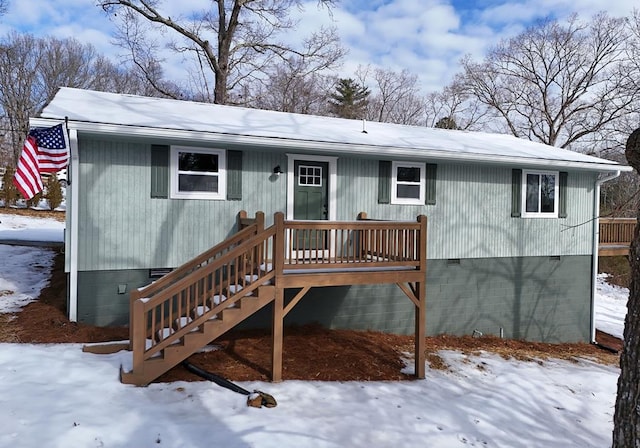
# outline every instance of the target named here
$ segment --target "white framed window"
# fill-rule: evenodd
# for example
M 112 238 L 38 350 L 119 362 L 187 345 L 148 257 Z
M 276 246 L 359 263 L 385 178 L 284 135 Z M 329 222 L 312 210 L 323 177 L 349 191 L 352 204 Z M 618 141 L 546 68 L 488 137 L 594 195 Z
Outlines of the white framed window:
M 182 146 L 172 146 L 170 153 L 170 197 L 178 199 L 201 199 L 222 200 L 226 199 L 226 154 L 225 150 Z
M 392 181 L 391 204 L 398 204 L 425 205 L 425 163 L 399 162 L 392 162 Z
M 522 175 L 522 216 L 533 218 L 558 218 L 559 196 L 559 188 L 558 184 L 559 176 L 559 172 L 551 171 L 531 171 L 523 170 Z

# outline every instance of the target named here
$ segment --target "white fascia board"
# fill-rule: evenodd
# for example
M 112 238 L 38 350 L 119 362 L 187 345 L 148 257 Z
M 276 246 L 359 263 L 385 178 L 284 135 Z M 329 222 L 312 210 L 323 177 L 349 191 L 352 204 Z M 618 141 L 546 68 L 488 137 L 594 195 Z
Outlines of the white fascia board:
M 322 152 L 344 156 L 345 154 L 371 157 L 373 153 L 379 158 L 393 159 L 428 160 L 444 162 L 458 162 L 509 165 L 516 167 L 524 167 L 566 168 L 601 172 L 632 171 L 632 167 L 615 164 L 597 163 L 504 156 L 422 149 L 418 152 L 413 148 L 327 142 L 292 139 L 194 131 L 179 129 L 160 128 L 77 121 L 70 120 L 68 124 L 70 128 L 77 129 L 80 133 L 97 135 L 126 136 L 140 138 L 147 138 L 179 140 L 207 143 L 228 144 L 275 148 L 286 150 L 318 153 Z M 30 125 L 38 127 L 51 126 L 60 122 L 60 119 L 31 118 Z

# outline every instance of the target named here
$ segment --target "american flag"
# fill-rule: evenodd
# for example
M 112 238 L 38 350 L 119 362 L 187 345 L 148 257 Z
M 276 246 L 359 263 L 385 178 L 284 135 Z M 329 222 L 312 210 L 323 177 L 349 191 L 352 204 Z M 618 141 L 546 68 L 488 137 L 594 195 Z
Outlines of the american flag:
M 69 157 L 69 146 L 67 134 L 64 125 L 60 124 L 49 128 L 38 128 L 31 130 L 25 141 L 13 180 L 14 184 L 26 199 L 30 199 L 44 189 L 40 173 L 51 173 L 59 171 L 67 166 Z

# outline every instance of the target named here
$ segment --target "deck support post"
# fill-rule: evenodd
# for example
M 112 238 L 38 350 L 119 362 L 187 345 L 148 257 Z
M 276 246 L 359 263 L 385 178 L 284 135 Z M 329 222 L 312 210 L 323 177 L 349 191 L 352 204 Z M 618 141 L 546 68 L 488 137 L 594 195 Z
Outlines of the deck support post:
M 284 320 L 284 288 L 281 286 L 284 273 L 285 239 L 284 215 L 281 211 L 274 214 L 274 220 L 275 230 L 273 246 L 272 259 L 273 270 L 275 271 L 274 281 L 275 287 L 275 297 L 273 303 L 272 330 L 272 367 L 271 378 L 273 382 L 278 382 L 282 381 L 283 332 Z
M 426 318 L 426 283 L 422 281 L 416 284 L 417 293 L 419 301 L 419 306 L 415 306 L 415 374 L 417 378 L 424 379 L 425 377 L 425 364 L 426 360 L 425 356 Z
M 419 269 L 422 274 L 421 280 L 416 283 L 416 292 L 419 305 L 415 307 L 415 374 L 417 378 L 425 379 L 425 364 L 426 360 L 425 356 L 426 340 L 425 342 L 426 332 L 426 283 L 427 261 L 427 217 L 424 215 L 418 215 L 417 220 L 421 225 L 418 246 L 420 264 Z
M 271 378 L 272 382 L 282 382 L 283 350 L 283 340 L 284 300 L 284 289 L 276 287 L 275 290 L 275 298 L 273 302 L 272 342 L 272 367 Z

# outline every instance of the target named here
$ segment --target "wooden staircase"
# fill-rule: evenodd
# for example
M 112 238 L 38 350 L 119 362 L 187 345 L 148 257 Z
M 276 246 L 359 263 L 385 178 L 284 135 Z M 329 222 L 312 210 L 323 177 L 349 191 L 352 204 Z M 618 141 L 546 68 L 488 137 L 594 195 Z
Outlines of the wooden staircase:
M 267 305 L 272 303 L 272 381 L 280 381 L 282 377 L 282 346 L 284 318 L 312 287 L 395 283 L 413 303 L 415 312 L 415 353 L 416 377 L 425 378 L 424 341 L 426 320 L 426 252 L 427 218 L 421 215 L 415 222 L 397 222 L 370 220 L 362 212 L 356 222 L 302 221 L 285 221 L 283 212 L 274 213 L 274 225 L 264 229 L 264 213 L 258 212 L 255 219 L 247 219 L 246 213 L 239 215 L 238 233 L 151 284 L 130 293 L 130 348 L 133 361 L 131 371 L 121 370 L 121 382 L 130 384 L 146 385 Z M 289 288 L 298 289 L 298 293 L 285 303 L 284 290 Z
M 146 385 L 202 348 L 274 300 L 276 288 L 271 284 L 275 273 L 265 261 L 265 255 L 273 248 L 274 228 L 263 229 L 264 217 L 257 215 L 255 222 L 227 240 L 149 285 L 131 293 L 130 343 L 133 354 L 133 371 L 121 371 L 121 382 L 129 384 Z
M 274 300 L 274 286 L 270 285 L 259 286 L 255 294 L 243 297 L 236 302 L 236 306 L 224 309 L 216 315 L 206 320 L 195 328 L 178 338 L 174 338 L 155 355 L 143 360 L 142 367 L 129 372 L 121 371 L 121 381 L 127 384 L 146 385 L 208 344 Z M 169 333 L 175 333 L 175 329 L 171 328 Z M 167 334 L 164 341 L 171 340 Z

